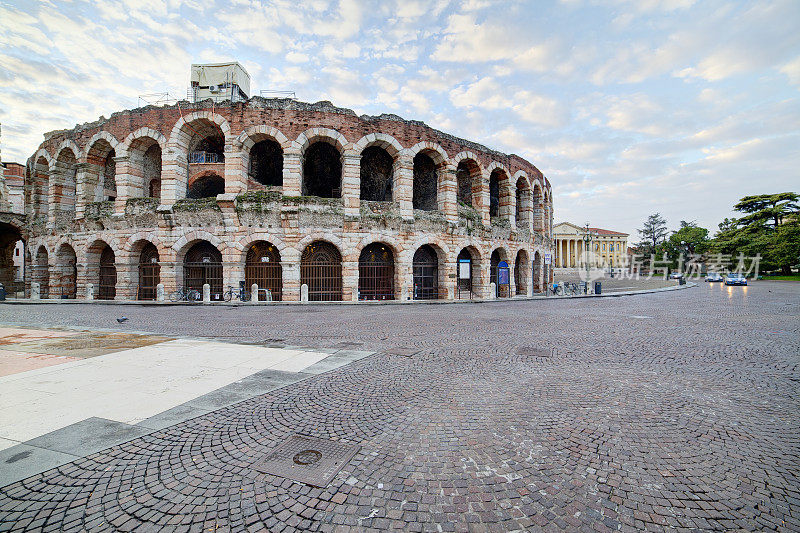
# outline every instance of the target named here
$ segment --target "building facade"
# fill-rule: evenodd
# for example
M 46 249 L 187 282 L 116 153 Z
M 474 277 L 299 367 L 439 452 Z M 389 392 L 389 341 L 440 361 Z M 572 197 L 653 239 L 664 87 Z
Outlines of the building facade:
M 229 287 L 259 285 L 261 299 L 300 301 L 302 284 L 308 287 L 308 300 L 444 299 L 486 297 L 493 281 L 499 296 L 527 295 L 544 288 L 544 254 L 552 252 L 552 192 L 550 183 L 534 165 L 515 155 L 507 155 L 393 115 L 361 116 L 326 102 L 308 104 L 292 100 L 254 97 L 240 103 L 204 101 L 122 111 L 106 119 L 49 134 L 28 162 L 25 186 L 27 288 L 37 282 L 43 297 L 83 298 L 91 285 L 96 299 L 154 299 L 159 283 L 168 292 L 210 285 L 214 301 Z
M 589 227 L 588 229 L 568 222 L 557 223 L 553 228 L 553 233 L 555 256 L 554 268 L 585 268 L 587 264 L 591 268 L 603 268 L 607 269 L 627 266 L 627 244 L 628 234 L 599 228 Z M 587 253 L 587 235 L 589 235 L 588 250 L 592 253 Z

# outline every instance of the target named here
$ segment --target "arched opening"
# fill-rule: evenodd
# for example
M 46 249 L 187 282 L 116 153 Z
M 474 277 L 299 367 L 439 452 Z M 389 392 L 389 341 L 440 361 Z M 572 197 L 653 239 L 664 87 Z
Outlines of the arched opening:
M 76 253 L 71 245 L 64 243 L 58 249 L 56 255 L 56 273 L 57 279 L 53 282 L 55 295 L 61 298 L 68 299 L 72 299 L 76 298 L 77 292 L 77 262 Z
M 391 300 L 395 299 L 394 281 L 395 277 L 394 260 L 394 255 L 390 247 L 382 243 L 372 243 L 362 250 L 359 260 L 359 300 Z
M 468 247 L 462 249 L 457 257 L 457 276 L 456 299 L 472 299 L 476 291 L 479 287 L 480 263 L 477 256 L 477 252 L 473 252 Z
M 254 144 L 250 151 L 248 181 L 248 189 L 251 186 L 283 186 L 283 151 L 279 143 L 271 139 L 265 139 Z
M 33 214 L 35 219 L 42 220 L 46 220 L 49 212 L 49 187 L 50 183 L 49 170 L 49 165 L 46 159 L 42 156 L 37 159 L 34 165 L 32 176 L 33 180 L 32 189 L 32 194 Z
M 56 160 L 55 167 L 54 194 L 53 203 L 59 213 L 64 213 L 67 219 L 74 218 L 76 199 L 76 180 L 77 168 L 76 157 L 72 150 L 64 147 L 58 155 Z
M 25 256 L 26 251 L 19 228 L 13 225 L 5 223 L 0 223 L 0 281 L 6 289 L 9 294 L 13 294 L 17 292 L 17 282 L 24 280 Z
M 116 184 L 115 178 L 116 174 L 115 150 L 107 140 L 101 138 L 94 142 L 87 155 L 87 166 L 86 170 L 87 184 L 87 189 L 90 196 L 88 199 L 94 202 L 115 200 L 117 195 Z
M 160 282 L 160 275 L 159 254 L 155 245 L 147 241 L 143 246 L 139 255 L 138 272 L 139 279 L 137 295 L 137 300 L 155 300 L 157 296 L 157 286 Z
M 225 183 L 223 178 L 217 174 L 213 173 L 204 173 L 192 180 L 187 189 L 187 198 L 194 199 L 215 198 L 219 194 L 223 194 L 225 189 Z
M 335 146 L 323 141 L 319 141 L 310 145 L 304 153 L 303 170 L 303 195 L 326 198 L 341 198 L 342 161 L 341 155 Z
M 217 301 L 222 300 L 223 292 L 223 275 L 222 254 L 216 247 L 207 241 L 199 241 L 189 248 L 184 257 L 183 264 L 184 276 L 184 289 L 189 290 L 195 290 L 202 294 L 203 284 L 210 284 L 211 300 Z
M 530 230 L 530 224 L 529 219 L 531 211 L 531 202 L 530 189 L 527 182 L 524 178 L 520 177 L 517 181 L 516 186 L 516 195 L 515 218 L 517 227 Z
M 225 150 L 225 137 L 220 126 L 211 120 L 203 118 L 195 120 L 184 125 L 181 132 L 189 139 L 187 145 L 187 161 L 186 174 L 179 178 L 187 178 L 185 191 L 188 198 L 207 198 L 221 193 L 212 193 L 220 190 L 218 179 L 211 191 L 194 191 L 191 197 L 189 187 L 201 176 L 214 175 L 218 177 L 224 176 Z M 222 192 L 224 192 L 224 180 L 222 180 Z M 179 169 L 179 174 L 183 174 L 183 169 Z
M 438 181 L 438 175 L 436 165 L 432 157 L 424 152 L 418 152 L 413 159 L 413 208 L 426 211 L 435 211 L 438 207 L 437 199 Z
M 48 298 L 50 293 L 49 288 L 50 284 L 49 261 L 48 253 L 45 247 L 42 244 L 37 250 L 35 258 L 35 264 L 32 270 L 32 281 L 40 284 L 40 298 Z
M 360 165 L 360 199 L 368 201 L 392 201 L 393 170 L 394 160 L 390 154 L 383 148 L 379 146 L 371 146 L 362 151 Z
M 490 282 L 495 284 L 495 297 L 504 298 L 510 297 L 510 269 L 505 257 L 505 253 L 501 253 L 500 249 L 497 249 L 492 252 L 490 262 Z
M 435 299 L 439 299 L 439 286 L 438 257 L 434 248 L 429 245 L 422 245 L 415 253 L 413 257 L 412 267 L 413 271 L 413 298 L 416 300 Z
M 539 232 L 544 232 L 544 209 L 542 191 L 538 184 L 535 184 L 533 190 L 533 217 L 534 231 Z
M 503 173 L 498 170 L 494 170 L 490 176 L 489 193 L 490 191 L 490 211 L 489 209 L 490 219 L 492 222 L 498 218 L 500 214 L 500 177 Z
M 251 245 L 247 252 L 245 264 L 245 287 L 248 292 L 253 284 L 257 284 L 259 289 L 258 300 L 263 301 L 269 300 L 276 301 L 282 301 L 282 270 L 280 252 L 274 245 L 265 241 L 257 241 Z
M 99 269 L 99 285 L 97 295 L 97 299 L 104 300 L 113 300 L 116 295 L 117 269 L 115 263 L 115 254 L 113 250 L 109 245 L 105 245 L 100 254 Z
M 162 149 L 156 140 L 150 137 L 141 137 L 134 140 L 129 148 L 130 160 L 129 171 L 132 177 L 130 193 L 130 197 L 147 197 L 160 199 L 162 160 Z
M 537 251 L 534 256 L 533 267 L 533 290 L 536 294 L 543 291 L 542 280 L 542 267 L 541 254 Z
M 336 247 L 330 243 L 323 241 L 315 241 L 306 247 L 302 254 L 300 267 L 301 283 L 308 285 L 308 301 L 342 301 L 342 256 Z
M 466 159 L 459 162 L 456 170 L 457 188 L 457 198 L 459 203 L 478 209 L 480 201 L 480 184 L 481 174 L 480 169 L 476 162 L 470 159 Z
M 516 257 L 514 268 L 515 290 L 515 294 L 518 295 L 526 296 L 528 292 L 529 282 L 529 257 L 527 251 L 523 250 L 519 250 Z

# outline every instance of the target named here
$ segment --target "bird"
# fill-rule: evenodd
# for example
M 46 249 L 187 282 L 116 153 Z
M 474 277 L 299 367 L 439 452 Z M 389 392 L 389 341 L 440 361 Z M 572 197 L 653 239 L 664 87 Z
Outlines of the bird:
M 128 319 L 127 317 L 123 316 L 120 318 L 118 318 L 116 319 L 118 323 L 122 323 L 127 321 Z

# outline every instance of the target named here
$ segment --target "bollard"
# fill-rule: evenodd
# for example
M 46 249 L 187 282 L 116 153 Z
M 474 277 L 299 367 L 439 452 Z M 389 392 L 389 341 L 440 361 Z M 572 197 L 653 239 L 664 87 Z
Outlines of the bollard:
M 308 302 L 308 285 L 306 284 L 302 284 L 301 287 L 301 302 Z
M 86 288 L 86 300 L 93 300 L 94 298 L 94 287 L 92 283 L 87 283 Z
M 258 290 L 258 284 L 254 283 L 251 286 L 251 302 L 257 302 L 259 301 Z
M 156 286 L 157 292 L 157 296 L 156 300 L 159 302 L 163 302 L 165 298 L 164 284 L 160 283 Z
M 273 302 L 271 290 L 267 289 L 266 289 L 265 292 L 265 301 L 271 302 L 272 300 Z
M 32 282 L 31 285 L 30 295 L 30 299 L 37 300 L 41 298 L 40 288 L 40 284 L 37 282 Z
M 497 295 L 497 287 L 494 281 L 489 284 L 489 290 L 488 299 L 493 300 L 491 299 L 496 299 Z
M 204 304 L 209 304 L 211 300 L 210 297 L 210 284 L 207 283 L 203 285 L 202 290 L 202 299 Z

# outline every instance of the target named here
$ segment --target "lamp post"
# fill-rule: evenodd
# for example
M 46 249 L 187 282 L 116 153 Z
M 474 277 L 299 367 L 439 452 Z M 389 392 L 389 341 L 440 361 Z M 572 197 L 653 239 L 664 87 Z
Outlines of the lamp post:
M 590 267 L 589 266 L 589 253 L 592 237 L 592 236 L 589 230 L 589 222 L 585 222 L 585 232 L 583 238 L 585 245 L 584 261 L 586 269 L 586 279 L 585 294 L 588 294 L 589 280 Z

